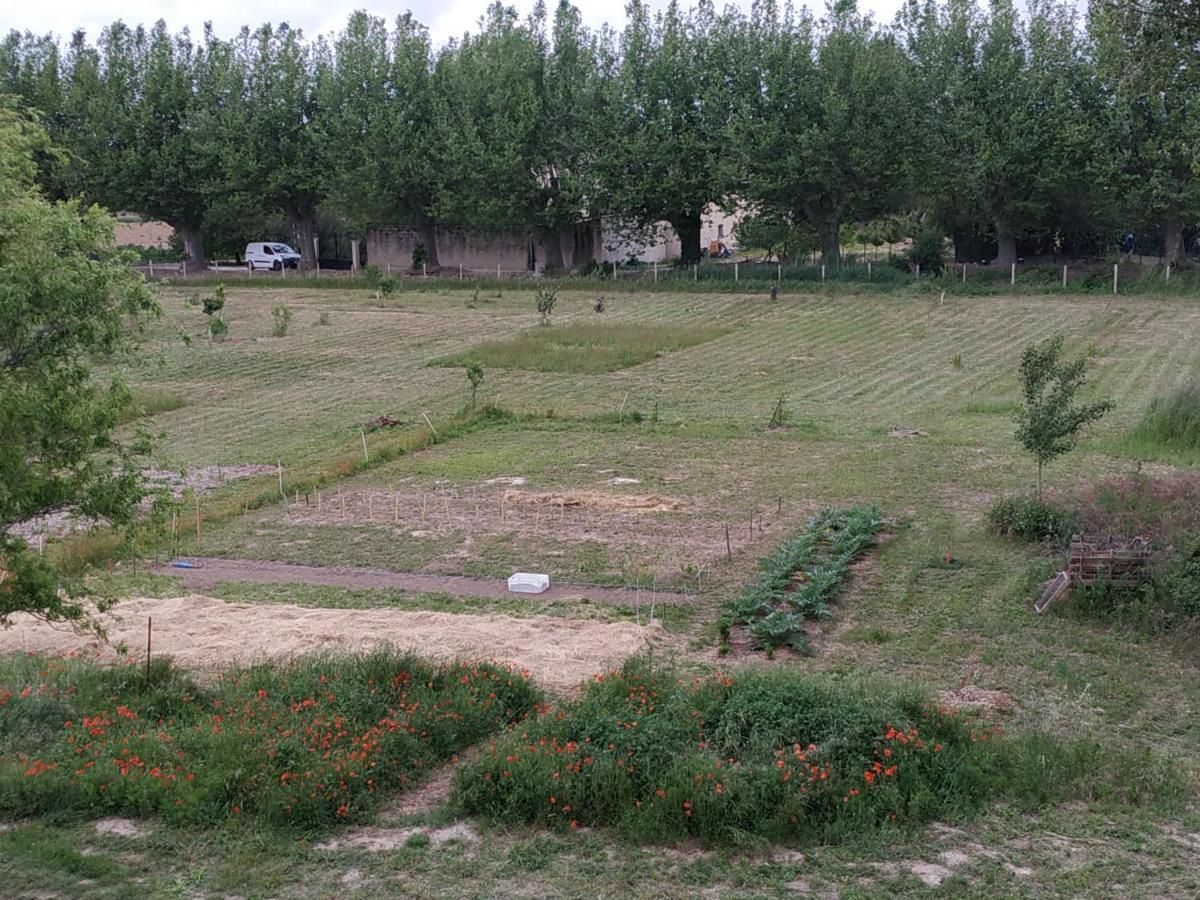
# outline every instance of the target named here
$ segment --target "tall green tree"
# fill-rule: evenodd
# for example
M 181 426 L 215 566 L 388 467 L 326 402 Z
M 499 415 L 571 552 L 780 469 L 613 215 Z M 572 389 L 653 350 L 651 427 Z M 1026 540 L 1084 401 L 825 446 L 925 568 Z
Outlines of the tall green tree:
M 323 125 L 318 129 L 320 156 L 326 171 L 327 204 L 360 232 L 369 224 L 383 222 L 407 225 L 415 230 L 424 246 L 430 268 L 438 267 L 435 199 L 437 178 L 444 162 L 440 136 L 435 126 L 434 97 L 432 91 L 432 52 L 427 30 L 408 14 L 399 17 L 390 35 L 384 21 L 359 12 L 352 15 L 345 29 L 329 44 L 322 42 L 315 48 L 316 96 Z
M 1003 266 L 1016 260 L 1018 239 L 1052 235 L 1059 226 L 1064 200 L 1077 191 L 1106 183 L 1111 160 L 1104 151 L 1104 129 L 1093 124 L 1087 92 L 1094 86 L 1086 76 L 1086 58 L 1071 6 L 1050 2 L 1031 3 L 1028 22 L 1021 21 L 1011 0 L 993 0 L 982 10 L 971 0 L 929 0 L 922 6 L 913 0 L 902 14 L 904 42 L 918 76 L 913 113 L 920 120 L 925 195 L 949 223 L 962 229 L 964 219 L 985 224 L 998 246 L 996 261 Z
M 858 11 L 854 0 L 838 0 L 816 29 L 806 15 L 776 19 L 769 8 L 758 8 L 763 21 L 756 28 L 762 71 L 762 91 L 744 94 L 751 110 L 743 128 L 746 195 L 758 206 L 799 223 L 807 223 L 820 237 L 823 263 L 834 268 L 841 264 L 840 237 L 844 221 L 864 222 L 904 207 L 909 191 L 916 124 L 904 111 L 908 95 L 909 69 L 893 38 Z
M 719 15 L 708 0 L 686 12 L 673 0 L 662 13 L 652 16 L 648 5 L 634 0 L 626 6 L 628 24 L 621 35 L 619 65 L 610 84 L 610 96 L 605 109 L 607 129 L 596 159 L 607 204 L 616 216 L 647 228 L 663 220 L 671 224 L 680 241 L 682 263 L 699 260 L 702 215 L 709 205 L 729 202 L 734 184 L 732 131 L 735 99 L 750 61 L 735 52 L 742 17 L 730 8 Z
M 51 151 L 45 131 L 9 108 L 0 106 L 0 571 L 0 626 L 15 612 L 28 612 L 50 620 L 82 620 L 81 586 L 11 531 L 16 525 L 66 507 L 81 515 L 120 524 L 131 521 L 143 495 L 138 457 L 143 445 L 123 440 L 113 432 L 130 395 L 118 377 L 102 381 L 92 369 L 97 362 L 117 359 L 133 350 L 138 326 L 158 310 L 141 278 L 131 273 L 113 246 L 112 219 L 102 210 L 73 200 L 49 202 L 35 186 L 36 155 Z
M 1116 147 L 1122 166 L 1121 193 L 1128 198 L 1129 219 L 1158 225 L 1162 231 L 1164 259 L 1169 264 L 1178 264 L 1184 257 L 1184 227 L 1200 225 L 1200 64 L 1200 4 L 1187 0 L 1096 0 L 1090 5 L 1089 28 L 1095 42 L 1099 71 L 1115 98 L 1119 125 Z

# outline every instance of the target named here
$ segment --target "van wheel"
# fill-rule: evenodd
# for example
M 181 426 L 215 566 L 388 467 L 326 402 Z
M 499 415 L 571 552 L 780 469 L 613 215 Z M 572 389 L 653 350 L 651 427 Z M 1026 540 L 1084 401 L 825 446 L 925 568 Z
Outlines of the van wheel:
M 282 269 L 282 264 L 280 260 L 275 260 L 272 265 L 272 271 L 278 271 Z

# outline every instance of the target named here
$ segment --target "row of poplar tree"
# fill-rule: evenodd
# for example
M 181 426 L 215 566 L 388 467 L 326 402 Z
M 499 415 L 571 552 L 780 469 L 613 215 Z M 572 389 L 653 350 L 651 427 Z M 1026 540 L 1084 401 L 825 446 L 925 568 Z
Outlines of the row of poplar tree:
M 1131 229 L 1153 231 L 1167 260 L 1178 262 L 1200 211 L 1200 0 L 1094 0 L 1083 16 L 1070 4 L 1033 0 L 1019 13 L 1010 0 L 909 0 L 891 24 L 879 24 L 848 0 L 834 0 L 822 16 L 760 0 L 749 10 L 669 6 L 660 14 L 631 1 L 624 29 L 589 30 L 565 0 L 551 14 L 539 3 L 527 18 L 499 3 L 489 8 L 475 30 L 438 47 L 410 14 L 391 22 L 356 12 L 340 33 L 309 39 L 287 25 L 245 29 L 231 39 L 113 23 L 94 42 L 79 32 L 66 41 L 13 32 L 0 45 L 0 91 L 37 113 L 63 153 L 42 160 L 42 184 L 51 195 L 74 195 L 165 220 L 175 227 L 193 264 L 202 264 L 208 242 L 249 237 L 268 216 L 285 217 L 309 266 L 318 218 L 334 217 L 354 230 L 375 222 L 408 226 L 420 233 L 430 265 L 437 265 L 437 226 L 548 235 L 600 214 L 640 226 L 666 220 L 681 237 L 683 262 L 700 256 L 700 216 L 709 204 L 745 204 L 761 222 L 810 233 L 828 265 L 839 264 L 844 226 L 916 210 L 971 259 L 984 252 L 1005 264 L 1021 252 L 1094 253 Z

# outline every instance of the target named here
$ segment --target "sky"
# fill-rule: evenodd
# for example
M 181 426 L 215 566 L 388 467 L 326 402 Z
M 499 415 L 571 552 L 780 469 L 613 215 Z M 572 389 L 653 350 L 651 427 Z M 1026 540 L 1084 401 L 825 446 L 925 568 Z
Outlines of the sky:
M 206 20 L 211 21 L 218 36 L 231 37 L 243 25 L 286 22 L 303 30 L 308 37 L 339 30 L 353 10 L 362 8 L 389 21 L 409 8 L 417 19 L 428 26 L 436 44 L 474 29 L 489 0 L 415 0 L 393 3 L 356 0 L 264 0 L 248 5 L 240 0 L 57 0 L 27 6 L 17 0 L 7 0 L 0 9 L 0 34 L 13 30 L 55 34 L 65 41 L 76 28 L 83 28 L 93 41 L 104 26 L 120 18 L 128 24 L 150 24 L 161 17 L 173 32 L 187 26 L 198 36 Z M 606 22 L 616 27 L 624 24 L 623 0 L 574 0 L 588 26 L 598 27 Z M 890 21 L 903 0 L 859 0 L 860 9 L 874 12 L 878 21 Z M 505 0 L 525 14 L 533 6 L 533 0 Z M 807 5 L 816 12 L 823 12 L 825 0 L 807 0 Z M 666 5 L 666 0 L 649 0 L 656 10 Z M 748 10 L 751 0 L 733 0 Z M 796 0 L 796 6 L 804 5 L 806 0 Z

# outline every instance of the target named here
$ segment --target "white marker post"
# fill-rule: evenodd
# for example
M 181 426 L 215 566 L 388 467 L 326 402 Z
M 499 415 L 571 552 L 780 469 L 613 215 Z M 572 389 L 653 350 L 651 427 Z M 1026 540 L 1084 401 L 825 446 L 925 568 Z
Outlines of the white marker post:
M 1068 268 L 1066 264 L 1064 264 L 1062 270 L 1062 286 L 1064 289 L 1067 287 L 1068 275 Z
M 1016 266 L 1016 262 L 1012 262 L 1010 269 L 1010 285 L 1015 285 Z
M 824 283 L 826 280 L 826 267 L 823 263 L 820 268 L 821 268 L 821 281 Z
M 1118 292 L 1119 277 L 1118 274 L 1119 264 L 1115 263 L 1113 267 L 1113 293 L 1115 296 Z

